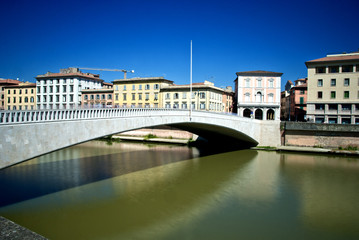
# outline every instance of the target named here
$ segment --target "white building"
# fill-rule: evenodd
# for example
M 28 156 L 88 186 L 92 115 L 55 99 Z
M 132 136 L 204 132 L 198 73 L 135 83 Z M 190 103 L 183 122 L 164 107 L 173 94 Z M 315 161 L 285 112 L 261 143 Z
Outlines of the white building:
M 281 77 L 283 73 L 264 71 L 248 71 L 244 72 L 236 72 L 237 77 L 235 80 L 235 97 L 237 100 L 237 111 L 239 116 L 247 117 L 262 120 L 280 120 Z
M 76 108 L 81 106 L 81 91 L 84 89 L 97 89 L 102 88 L 103 80 L 100 79 L 98 74 L 83 73 L 77 68 L 69 68 L 65 69 L 60 69 L 60 73 L 53 73 L 49 72 L 45 74 L 37 76 L 37 109 L 69 109 Z

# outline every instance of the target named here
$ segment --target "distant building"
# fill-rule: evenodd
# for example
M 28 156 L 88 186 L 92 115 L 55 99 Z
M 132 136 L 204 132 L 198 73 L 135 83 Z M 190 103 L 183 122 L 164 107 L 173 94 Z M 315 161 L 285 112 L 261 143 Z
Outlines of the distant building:
M 280 116 L 280 120 L 284 121 L 288 121 L 290 118 L 290 90 L 294 85 L 292 81 L 290 80 L 289 79 L 285 85 L 285 90 L 281 92 L 281 97 Z
M 280 99 L 281 77 L 283 73 L 264 71 L 247 71 L 245 72 L 236 72 L 237 77 L 235 81 L 235 86 L 238 114 L 240 116 L 262 120 L 280 120 Z
M 214 83 L 207 81 L 202 82 L 204 83 L 192 83 L 192 97 L 191 94 L 190 85 L 174 85 L 168 86 L 161 88 L 160 92 L 162 101 L 162 107 L 167 108 L 190 109 L 190 107 L 194 110 L 204 110 L 208 111 L 221 112 L 230 111 L 232 108 L 233 97 L 233 93 L 230 88 L 223 89 L 214 86 Z
M 306 121 L 306 114 L 307 106 L 306 108 L 307 98 L 307 78 L 303 78 L 295 81 L 295 86 L 290 89 L 290 120 L 293 121 Z
M 119 79 L 113 81 L 114 91 L 114 103 L 115 107 L 126 107 L 151 108 L 156 108 L 160 107 L 161 100 L 160 97 L 160 89 L 173 84 L 173 81 L 168 80 L 161 77 L 151 77 L 147 78 L 139 78 Z
M 359 124 L 359 52 L 353 52 L 355 53 L 334 54 L 328 55 L 325 57 L 305 62 L 308 70 L 308 85 L 307 118 L 311 121 L 317 123 L 328 123 L 351 124 Z
M 4 95 L 4 109 L 7 110 L 32 110 L 36 109 L 36 84 L 34 83 L 25 82 L 21 82 L 16 85 L 11 85 L 5 86 L 3 87 Z
M 103 85 L 107 87 L 106 88 L 98 89 L 86 89 L 82 90 L 82 102 L 81 100 L 82 105 L 81 106 L 85 108 L 109 108 L 113 107 L 113 88 L 108 88 L 111 86 L 107 84 Z
M 45 74 L 37 76 L 37 109 L 69 109 L 76 108 L 81 106 L 81 100 L 82 90 L 87 89 L 101 89 L 104 81 L 100 79 L 98 74 L 83 73 L 77 68 L 68 68 L 66 69 L 60 69 L 60 73 L 53 73 L 49 72 Z
M 4 110 L 5 108 L 5 96 L 4 87 L 10 86 L 14 86 L 20 84 L 21 82 L 21 81 L 10 79 L 4 79 L 0 78 L 0 110 Z

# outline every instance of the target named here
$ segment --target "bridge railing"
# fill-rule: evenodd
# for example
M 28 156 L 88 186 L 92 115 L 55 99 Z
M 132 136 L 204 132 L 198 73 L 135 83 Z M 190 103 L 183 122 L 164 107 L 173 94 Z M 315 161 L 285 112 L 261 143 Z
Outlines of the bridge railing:
M 173 109 L 151 108 L 115 108 L 111 109 L 107 108 L 101 109 L 77 109 L 55 110 L 33 110 L 23 111 L 19 110 L 9 111 L 0 111 L 0 124 L 27 123 L 39 122 L 52 121 L 60 121 L 73 120 L 86 119 L 109 118 L 113 118 L 135 116 L 167 115 L 176 114 L 181 113 L 181 115 L 187 114 L 190 112 L 187 110 Z

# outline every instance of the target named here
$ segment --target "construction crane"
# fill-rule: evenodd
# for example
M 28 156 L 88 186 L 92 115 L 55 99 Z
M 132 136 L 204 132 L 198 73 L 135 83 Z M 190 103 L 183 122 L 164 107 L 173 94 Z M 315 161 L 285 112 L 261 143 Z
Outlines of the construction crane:
M 91 68 L 82 68 L 78 67 L 78 69 L 92 70 L 105 71 L 110 71 L 123 72 L 124 74 L 124 79 L 126 79 L 127 72 L 132 73 L 134 73 L 134 70 L 130 70 L 116 69 L 107 69 Z

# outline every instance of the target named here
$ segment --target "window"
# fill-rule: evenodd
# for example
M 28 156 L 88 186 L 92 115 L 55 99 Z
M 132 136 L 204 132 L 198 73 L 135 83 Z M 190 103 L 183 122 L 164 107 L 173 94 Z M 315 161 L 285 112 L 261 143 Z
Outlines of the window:
M 174 93 L 173 95 L 174 99 L 178 99 L 179 98 L 179 94 L 178 93 Z
M 300 104 L 304 104 L 304 97 L 300 97 Z
M 318 110 L 324 110 L 324 104 L 315 104 L 315 109 Z
M 187 103 L 182 103 L 181 109 L 187 109 Z
M 269 88 L 273 88 L 274 87 L 273 80 L 274 79 L 270 79 L 269 82 Z
M 25 97 L 24 100 L 25 103 L 28 103 L 28 97 Z
M 336 97 L 336 92 L 335 91 L 331 91 L 331 99 L 335 99 Z
M 154 87 L 155 90 L 158 90 L 159 88 L 159 84 L 155 84 Z
M 259 78 L 257 80 L 257 87 L 262 87 L 262 80 L 263 79 Z
M 170 93 L 166 93 L 166 99 L 170 99 Z
M 132 90 L 135 90 L 135 85 L 132 85 Z
M 105 94 L 102 94 L 102 100 L 105 100 L 106 98 Z
M 16 97 L 13 97 L 13 103 L 16 103 Z
M 135 93 L 132 93 L 132 100 L 135 100 Z
M 326 67 L 316 67 L 316 72 L 317 74 L 320 73 L 318 74 L 322 73 L 326 73 Z
M 349 98 L 349 91 L 344 91 L 344 98 L 347 99 Z
M 318 79 L 317 84 L 318 87 L 322 87 L 323 85 L 323 80 L 322 79 Z
M 336 79 L 331 79 L 331 86 L 336 86 Z
M 251 94 L 247 93 L 245 95 L 245 102 L 250 102 L 250 95 Z
M 186 92 L 183 92 L 182 94 L 182 98 L 185 99 L 187 98 L 187 96 Z
M 300 90 L 300 95 L 301 95 L 305 94 L 305 90 L 300 89 L 302 90 Z
M 65 94 L 66 90 L 66 85 L 63 85 L 63 91 Z M 44 90 L 45 90 L 45 89 L 44 88 Z
M 205 103 L 203 102 L 200 103 L 200 108 L 201 110 L 205 109 Z
M 100 95 L 98 93 L 96 96 L 96 100 L 100 100 Z
M 84 95 L 84 100 L 88 100 L 88 95 Z
M 329 110 L 338 110 L 338 105 L 336 104 L 329 104 L 328 108 L 329 106 Z
M 118 101 L 119 99 L 119 95 L 117 93 L 115 96 L 115 100 Z M 110 96 L 111 96 L 111 95 L 110 94 Z
M 14 88 L 13 93 L 14 94 L 16 94 L 16 90 Z
M 73 85 L 70 85 L 70 92 L 73 92 L 74 90 L 74 89 Z
M 94 100 L 94 95 L 90 95 L 90 99 L 93 100 Z
M 59 86 L 56 86 L 56 93 L 59 93 Z
M 273 102 L 274 96 L 273 94 L 269 94 L 268 97 L 268 102 L 272 103 Z
M 339 66 L 330 66 L 329 69 L 329 73 L 339 73 Z
M 142 90 L 142 85 L 139 85 L 139 90 Z
M 158 93 L 155 93 L 154 101 L 157 101 L 158 99 Z
M 123 100 L 126 101 L 127 99 L 127 94 L 125 93 L 123 93 Z
M 34 97 L 31 97 L 30 100 L 31 103 L 35 102 L 34 101 Z
M 245 80 L 245 87 L 250 87 L 250 79 L 248 78 L 246 79 Z
M 123 88 L 124 91 L 126 91 L 126 85 L 124 85 Z
M 349 86 L 350 84 L 350 79 L 349 78 L 345 78 L 344 81 L 344 86 Z
M 74 97 L 72 93 L 70 96 L 70 102 L 73 102 L 74 101 Z
M 318 99 L 322 99 L 322 92 L 320 91 L 317 92 L 317 97 Z
M 200 93 L 200 98 L 203 99 L 205 98 L 205 93 L 203 92 Z
M 66 95 L 63 95 L 63 102 L 66 102 Z
M 19 92 L 19 94 L 22 94 L 22 89 L 20 89 Z
M 145 85 L 145 90 L 149 90 L 150 89 L 150 85 L 148 84 Z
M 353 72 L 353 65 L 343 65 L 342 68 L 342 72 Z
M 345 111 L 350 111 L 351 109 L 351 104 L 342 104 L 342 110 Z
M 146 101 L 150 100 L 149 99 L 149 93 L 146 93 L 145 98 Z
M 142 94 L 140 92 L 138 95 L 138 99 L 141 100 L 142 100 Z

